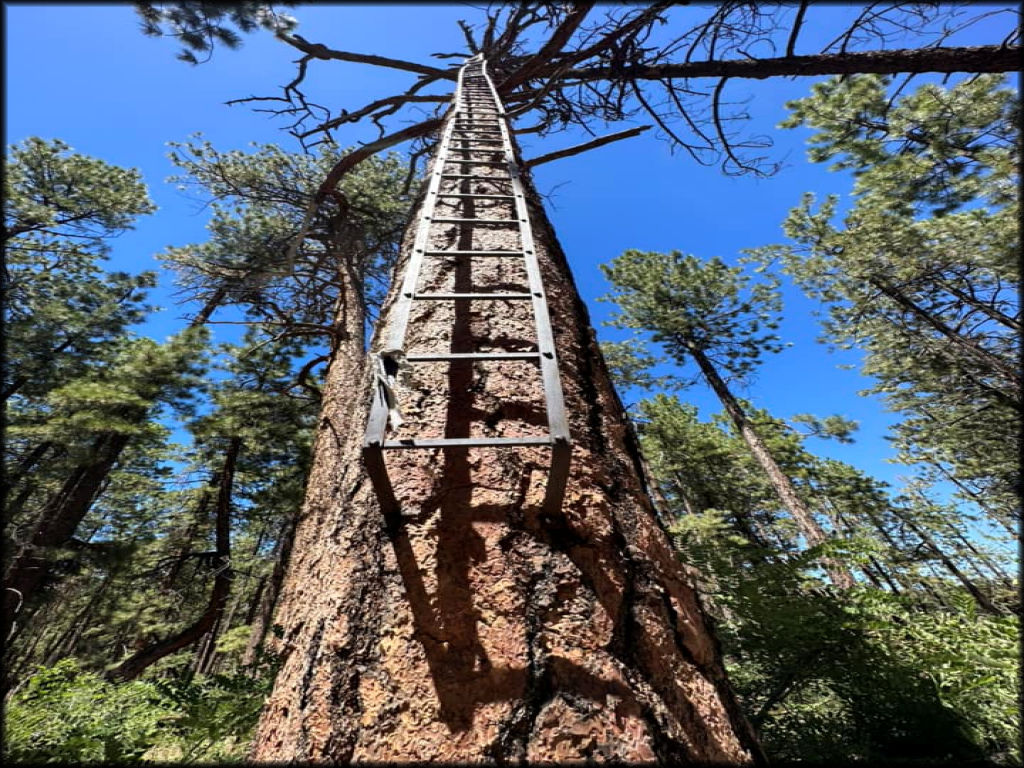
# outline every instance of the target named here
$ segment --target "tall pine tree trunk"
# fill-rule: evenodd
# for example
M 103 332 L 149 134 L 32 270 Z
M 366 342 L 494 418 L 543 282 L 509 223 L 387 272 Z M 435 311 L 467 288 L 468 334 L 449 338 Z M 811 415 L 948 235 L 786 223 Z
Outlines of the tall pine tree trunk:
M 942 564 L 945 569 L 956 578 L 972 597 L 981 609 L 993 615 L 1004 615 L 1005 612 L 992 603 L 988 596 L 963 573 L 948 555 L 944 552 L 927 532 L 913 521 L 910 514 L 899 513 L 900 518 L 910 530 L 914 532 Z
M 250 634 L 242 660 L 242 666 L 250 666 L 256 661 L 259 650 L 263 644 L 270 628 L 274 609 L 277 603 L 293 544 L 295 529 L 295 519 L 289 519 L 285 524 L 277 539 L 273 569 L 269 577 L 263 581 L 255 599 L 251 614 L 247 623 L 251 625 Z
M 690 344 L 687 349 L 720 401 L 756 460 L 764 470 L 780 500 L 799 527 L 809 545 L 814 546 L 824 543 L 827 539 L 826 534 L 814 518 L 810 510 L 797 493 L 789 477 L 784 474 L 767 447 L 754 429 L 742 407 L 719 374 L 714 365 L 697 346 Z M 823 557 L 822 561 L 835 587 L 846 589 L 854 585 L 854 580 L 848 569 L 833 558 Z
M 16 619 L 22 608 L 31 602 L 46 580 L 53 551 L 69 543 L 79 524 L 88 511 L 129 440 L 127 434 L 105 433 L 94 440 L 89 461 L 77 466 L 60 489 L 42 509 L 30 538 L 19 550 L 5 573 L 2 621 L 2 638 L 9 639 Z
M 53 551 L 69 543 L 97 497 L 102 493 L 125 448 L 130 444 L 131 436 L 125 433 L 104 431 L 97 435 L 87 459 L 75 467 L 58 492 L 48 499 L 40 512 L 29 540 L 22 545 L 4 575 L 4 592 L 0 622 L 0 637 L 9 640 L 17 617 L 23 608 L 30 607 L 46 578 Z M 187 327 L 186 332 L 204 325 L 225 295 L 224 290 L 218 290 L 207 300 L 197 316 Z M 146 408 L 127 408 L 118 416 L 129 423 L 142 424 L 152 415 Z
M 360 446 L 375 382 L 369 369 L 354 390 L 353 362 L 338 354 L 329 366 L 311 474 L 275 621 L 283 627 L 281 669 L 257 730 L 251 758 L 258 761 L 473 761 L 618 759 L 622 761 L 743 762 L 760 759 L 759 749 L 727 683 L 715 638 L 648 496 L 638 452 L 565 261 L 532 187 L 527 192 L 556 341 L 573 445 L 567 492 L 557 515 L 541 511 L 550 457 L 546 447 L 391 451 L 386 458 L 403 513 L 386 520 L 363 467 Z M 530 362 L 418 364 L 400 393 L 406 417 L 401 436 L 462 436 L 542 434 L 546 431 L 540 375 Z M 407 338 L 407 351 L 522 351 L 536 347 L 528 302 L 421 302 L 414 307 Z M 421 291 L 521 290 L 524 278 L 509 259 L 434 260 L 421 275 Z M 475 229 L 471 238 L 457 226 L 439 230 L 433 248 L 515 248 L 508 233 Z M 400 282 L 394 283 L 375 338 L 385 339 Z M 413 244 L 412 225 L 403 245 L 401 269 Z M 440 215 L 467 215 L 465 209 L 440 207 Z

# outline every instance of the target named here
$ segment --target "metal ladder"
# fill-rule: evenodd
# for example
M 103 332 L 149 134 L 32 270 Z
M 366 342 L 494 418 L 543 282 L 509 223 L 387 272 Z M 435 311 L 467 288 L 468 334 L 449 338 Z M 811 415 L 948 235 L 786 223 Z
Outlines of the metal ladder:
M 412 250 L 392 315 L 388 336 L 373 362 L 380 371 L 363 444 L 364 463 L 384 512 L 400 511 L 384 458 L 385 450 L 488 447 L 551 446 L 551 461 L 543 505 L 550 514 L 561 508 L 570 462 L 570 439 L 552 331 L 525 196 L 506 115 L 480 54 L 469 59 L 459 72 L 453 107 L 444 126 Z M 395 352 L 404 352 L 406 331 L 414 301 L 468 301 L 497 299 L 531 301 L 537 341 L 537 351 L 430 354 L 404 353 L 405 364 L 432 362 L 528 360 L 539 364 L 545 400 L 548 434 L 544 436 L 464 438 L 386 439 L 392 393 L 387 379 L 396 375 L 400 362 Z M 438 257 L 523 259 L 528 287 L 527 293 L 425 293 L 417 290 L 423 260 Z M 517 250 L 431 250 L 430 237 L 434 224 L 517 226 L 521 243 Z M 437 217 L 434 212 L 439 198 L 459 200 L 481 198 L 514 202 L 515 219 Z M 493 194 L 472 194 L 457 190 L 460 182 L 494 182 L 498 188 Z M 475 165 L 505 169 L 507 176 L 478 175 L 471 172 Z M 471 160 L 472 153 L 493 155 L 502 152 L 503 161 Z M 461 153 L 465 159 L 452 159 L 451 152 Z

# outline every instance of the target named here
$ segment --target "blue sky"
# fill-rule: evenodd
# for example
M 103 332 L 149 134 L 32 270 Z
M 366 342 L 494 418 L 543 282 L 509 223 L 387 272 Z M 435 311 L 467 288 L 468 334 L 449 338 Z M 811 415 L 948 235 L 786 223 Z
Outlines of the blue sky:
M 154 255 L 169 246 L 204 240 L 206 215 L 200 205 L 163 180 L 176 171 L 166 157 L 167 141 L 182 141 L 198 130 L 219 149 L 245 148 L 250 142 L 275 142 L 288 149 L 298 149 L 279 123 L 244 106 L 224 106 L 228 99 L 273 93 L 292 77 L 297 52 L 264 33 L 247 36 L 239 51 L 218 50 L 209 62 L 194 67 L 175 59 L 176 43 L 142 36 L 131 5 L 9 4 L 5 4 L 6 144 L 34 135 L 65 140 L 77 151 L 141 171 L 160 210 L 116 241 L 110 268 L 134 271 L 158 268 Z M 716 167 L 701 167 L 679 151 L 673 155 L 655 132 L 535 168 L 535 179 L 601 338 L 617 339 L 623 334 L 600 326 L 609 309 L 594 300 L 609 290 L 598 268 L 628 248 L 681 251 L 734 261 L 742 249 L 782 241 L 781 222 L 803 193 L 849 192 L 850 179 L 805 162 L 805 130 L 777 130 L 774 126 L 785 116 L 784 101 L 808 94 L 812 78 L 731 84 L 730 97 L 749 97 L 750 133 L 769 134 L 774 142 L 770 158 L 785 163 L 771 178 L 727 177 Z M 812 303 L 789 287 L 781 336 L 794 346 L 766 360 L 755 378 L 738 393 L 783 419 L 804 411 L 823 416 L 837 412 L 862 424 L 853 446 L 812 439 L 810 449 L 855 465 L 891 483 L 907 469 L 885 462 L 893 454 L 883 435 L 893 419 L 877 400 L 856 395 L 871 384 L 854 371 L 837 367 L 859 362 L 856 352 L 830 353 L 818 342 Z M 463 50 L 464 42 L 456 18 L 477 19 L 480 14 L 468 5 L 344 5 L 293 8 L 302 35 L 335 48 L 437 64 L 431 53 Z M 350 110 L 410 85 L 414 75 L 355 64 L 320 61 L 308 80 L 316 101 Z M 188 307 L 176 306 L 170 275 L 163 275 L 154 300 L 166 308 L 138 330 L 161 339 L 181 328 Z M 808 35 L 823 36 L 851 10 L 846 6 L 814 7 Z M 522 140 L 526 158 L 582 141 L 582 134 Z M 960 37 L 962 43 L 992 42 L 1009 22 L 1002 16 Z M 721 406 L 703 384 L 697 384 L 680 395 L 699 406 L 705 418 Z M 372 125 L 337 134 L 342 145 L 374 138 Z M 704 14 L 705 8 L 680 11 Z

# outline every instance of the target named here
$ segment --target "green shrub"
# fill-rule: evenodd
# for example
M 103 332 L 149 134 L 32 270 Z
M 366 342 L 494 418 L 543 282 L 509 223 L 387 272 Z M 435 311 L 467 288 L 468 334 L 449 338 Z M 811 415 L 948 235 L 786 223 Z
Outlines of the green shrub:
M 45 763 L 113 761 L 120 762 L 136 761 L 159 740 L 162 720 L 170 714 L 153 684 L 139 681 L 122 684 L 108 683 L 94 673 L 80 671 L 75 659 L 67 659 L 50 668 L 42 668 L 11 698 L 6 711 L 4 755 L 7 761 Z
M 254 728 L 273 679 L 276 663 L 268 654 L 261 654 L 257 667 L 225 675 L 212 675 L 190 679 L 172 670 L 163 670 L 164 675 L 151 680 L 113 683 L 80 668 L 76 659 L 67 659 L 50 668 L 42 668 L 13 695 L 6 710 L 4 757 L 8 762 L 37 763 L 172 761 L 176 762 L 243 761 Z

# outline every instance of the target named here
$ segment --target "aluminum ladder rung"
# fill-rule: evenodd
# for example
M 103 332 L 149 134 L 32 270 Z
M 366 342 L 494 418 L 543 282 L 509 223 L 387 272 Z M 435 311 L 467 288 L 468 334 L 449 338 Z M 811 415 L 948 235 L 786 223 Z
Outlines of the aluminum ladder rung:
M 441 175 L 441 178 L 473 179 L 480 181 L 511 181 L 511 176 L 483 176 L 475 174 L 448 174 L 446 173 Z
M 424 255 L 431 256 L 438 256 L 442 255 L 461 256 L 498 257 L 523 256 L 523 251 L 512 251 L 496 250 L 492 251 L 460 250 L 427 250 Z
M 437 194 L 440 197 L 450 197 L 466 199 L 501 199 L 514 200 L 516 195 L 491 194 L 471 193 L 447 193 L 441 192 Z
M 423 207 L 397 299 L 389 311 L 386 337 L 380 343 L 383 350 L 403 350 L 415 301 L 529 301 L 533 311 L 536 350 L 523 352 L 418 352 L 403 356 L 410 363 L 494 362 L 525 361 L 538 365 L 548 429 L 545 436 L 459 437 L 388 438 L 389 410 L 396 396 L 391 378 L 399 371 L 401 356 L 381 351 L 375 361 L 384 374 L 377 384 L 363 443 L 363 461 L 384 515 L 400 515 L 402 507 L 388 473 L 384 450 L 535 446 L 550 447 L 550 466 L 542 508 L 549 514 L 557 514 L 563 502 L 571 459 L 570 435 L 556 356 L 554 336 L 516 154 L 509 117 L 488 74 L 486 61 L 478 53 L 459 69 L 456 90 L 448 117 L 443 125 Z M 419 292 L 418 287 L 424 257 L 449 257 L 460 259 L 484 258 L 519 258 L 525 271 L 526 292 Z M 517 225 L 519 248 L 511 250 L 431 247 L 435 224 Z M 515 218 L 488 218 L 436 216 L 438 203 L 456 206 L 459 199 L 487 199 L 512 202 Z M 501 183 L 489 194 L 469 190 L 482 188 L 449 183 L 453 181 Z M 445 165 L 481 166 L 480 171 L 445 173 Z M 505 156 L 503 161 L 452 158 L 475 155 Z M 437 264 L 442 275 L 450 270 L 452 262 Z M 458 191 L 443 192 L 446 181 Z M 496 175 L 482 175 L 492 168 Z M 483 346 L 501 346 L 492 342 Z
M 421 362 L 468 361 L 537 360 L 541 357 L 541 352 L 504 352 L 452 353 L 426 353 L 406 354 L 405 360 L 412 363 Z
M 555 442 L 551 437 L 545 436 L 531 437 L 518 437 L 455 438 L 413 438 L 394 440 L 386 440 L 380 447 L 384 449 L 402 449 L 460 447 L 509 447 L 539 445 L 537 446 L 551 445 Z
M 533 293 L 415 293 L 411 298 L 415 300 L 489 300 L 493 301 L 516 300 L 528 300 L 533 298 Z
M 489 219 L 469 218 L 447 217 L 432 217 L 431 221 L 438 224 L 445 223 L 470 223 L 490 225 L 501 225 L 516 224 L 520 223 L 520 219 Z

